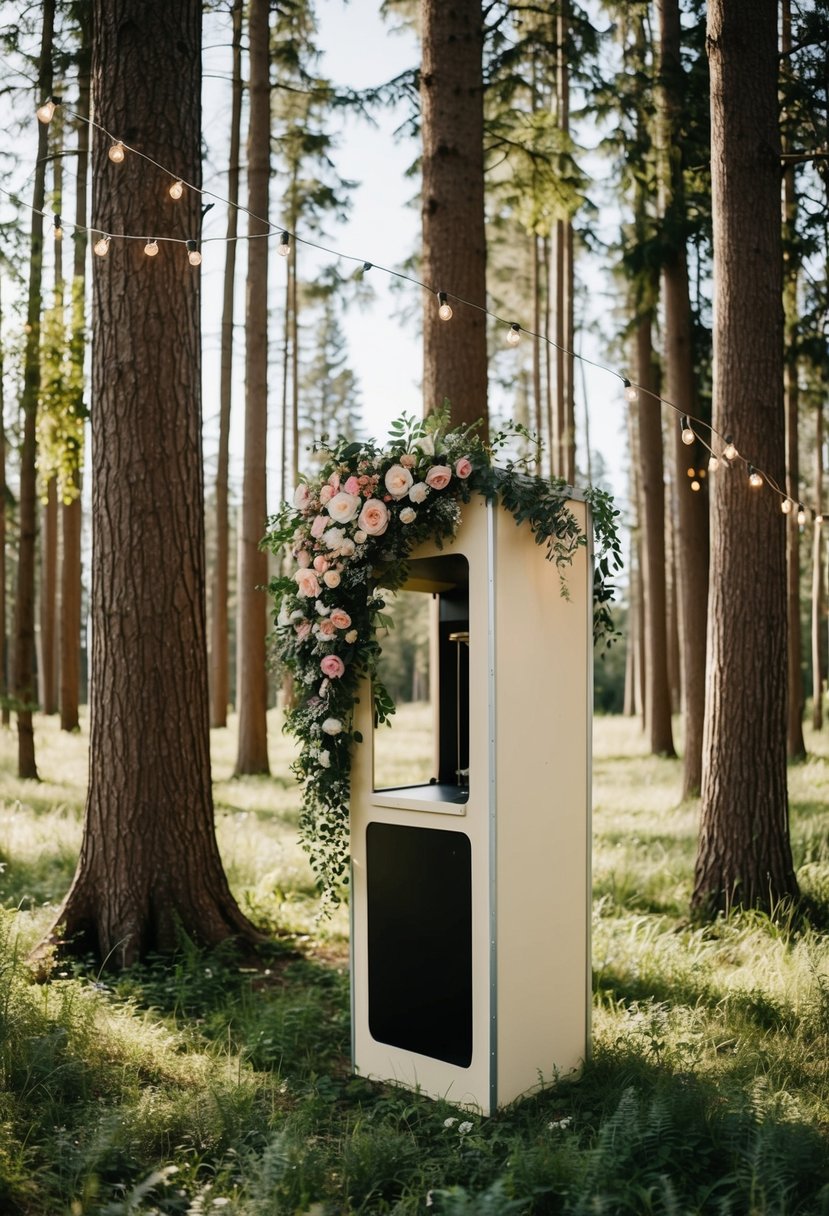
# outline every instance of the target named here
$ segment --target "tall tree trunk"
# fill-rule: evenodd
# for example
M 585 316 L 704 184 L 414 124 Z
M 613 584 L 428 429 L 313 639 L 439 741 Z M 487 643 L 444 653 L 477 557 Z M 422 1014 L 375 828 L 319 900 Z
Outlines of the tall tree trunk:
M 785 530 L 776 494 L 749 487 L 744 464 L 719 469 L 714 477 L 708 675 L 700 835 L 692 907 L 697 916 L 710 916 L 739 903 L 774 910 L 782 899 L 798 895 L 789 839 L 786 775 L 786 575 Z M 709 0 L 707 40 L 711 73 L 712 181 L 714 232 L 714 349 L 713 424 L 718 434 L 732 434 L 748 457 L 781 485 L 784 473 L 782 274 L 780 207 L 780 138 L 777 105 L 777 0 Z
M 539 439 L 543 439 L 543 419 L 541 334 L 542 330 L 542 274 L 541 239 L 537 233 L 533 233 L 530 238 L 531 278 L 531 287 L 533 303 L 533 331 L 537 336 L 532 339 L 532 374 L 533 428 Z M 543 447 L 539 447 L 536 469 L 538 477 L 542 472 Z
M 39 123 L 37 156 L 32 199 L 32 220 L 23 387 L 21 403 L 23 434 L 20 462 L 18 577 L 15 608 L 13 689 L 18 723 L 18 776 L 37 779 L 33 725 L 33 712 L 36 696 L 34 671 L 35 581 L 37 515 L 36 460 L 37 407 L 40 388 L 40 356 L 43 244 L 43 210 L 45 195 L 45 177 L 48 148 L 48 126 Z M 52 94 L 52 50 L 55 0 L 44 0 L 42 11 L 42 36 L 38 73 L 38 103 Z
M 246 392 L 243 496 L 240 535 L 237 648 L 237 701 L 239 716 L 238 750 L 235 769 L 236 775 L 268 773 L 266 641 L 267 627 L 267 554 L 258 547 L 266 527 L 268 332 L 268 242 L 262 238 L 249 240 L 247 299 Z M 251 0 L 249 11 L 250 70 L 249 75 L 250 111 L 248 145 L 249 234 L 253 239 L 267 232 L 270 159 L 269 0 Z
M 55 714 L 58 709 L 56 666 L 58 659 L 57 646 L 58 522 L 59 515 L 56 476 L 49 477 L 46 489 L 46 500 L 42 505 L 40 604 L 40 638 L 38 672 L 39 696 L 42 712 L 49 715 Z
M 232 69 L 230 143 L 228 174 L 228 198 L 221 335 L 220 398 L 218 455 L 215 488 L 215 551 L 211 593 L 210 676 L 210 718 L 212 727 L 226 727 L 229 698 L 229 622 L 228 607 L 229 585 L 229 444 L 232 391 L 236 252 L 237 248 L 242 96 L 242 0 L 234 0 L 231 12 L 232 28 Z
M 68 731 L 78 730 L 81 672 L 82 552 L 83 509 L 81 493 L 84 454 L 82 448 L 77 454 L 77 463 L 72 484 L 61 506 L 62 544 L 61 576 L 60 697 L 61 729 Z M 75 213 L 77 227 L 73 235 L 73 259 L 70 354 L 76 386 L 76 410 L 84 416 L 84 365 L 86 349 L 86 260 L 88 240 L 86 231 L 88 202 L 89 126 L 91 34 L 89 14 L 83 11 L 80 15 L 81 45 L 79 51 L 77 162 Z
M 665 395 L 684 415 L 697 416 L 692 340 L 692 313 L 685 241 L 682 235 L 685 209 L 683 179 L 681 129 L 684 88 L 680 54 L 680 17 L 678 0 L 659 0 L 661 145 L 662 237 L 663 250 L 662 283 L 664 314 Z M 679 583 L 678 603 L 682 657 L 682 705 L 684 736 L 682 799 L 699 794 L 702 780 L 702 747 L 705 707 L 705 669 L 709 554 L 707 493 L 691 491 L 686 473 L 689 466 L 697 467 L 705 458 L 700 444 L 684 445 L 679 426 L 673 426 L 677 503 L 675 524 Z
M 786 426 L 786 492 L 792 504 L 799 502 L 799 378 L 798 338 L 799 334 L 798 282 L 799 272 L 798 261 L 793 253 L 797 214 L 794 164 L 788 163 L 783 171 L 784 291 L 784 395 Z M 800 761 L 806 757 L 803 729 L 804 695 L 801 650 L 800 585 L 800 533 L 796 510 L 791 510 L 786 519 L 788 649 L 787 654 L 787 754 L 789 760 Z M 792 50 L 791 0 L 782 0 L 781 52 L 786 57 Z M 783 129 L 783 152 L 789 151 L 785 123 Z
M 544 417 L 546 445 L 549 456 L 548 472 L 550 477 L 554 476 L 555 454 L 555 435 L 553 389 L 554 376 L 553 371 L 553 345 L 548 341 L 544 343 L 545 361 L 545 384 Z M 543 259 L 546 283 L 545 298 L 545 317 L 543 333 L 554 340 L 552 286 L 554 278 L 551 274 L 552 244 L 549 236 L 543 238 Z
M 449 291 L 479 307 L 486 301 L 486 245 L 484 215 L 483 133 L 483 18 L 480 0 L 421 0 L 422 63 L 420 89 L 423 145 L 422 202 L 423 274 L 435 291 Z M 424 311 L 424 409 L 427 413 L 449 399 L 454 425 L 482 420 L 481 434 L 487 435 L 487 346 L 485 316 L 478 308 L 456 303 L 451 321 L 439 319 L 436 299 L 426 299 Z
M 110 967 L 128 966 L 151 951 L 174 951 L 184 934 L 208 946 L 234 936 L 251 942 L 260 938 L 231 897 L 216 845 L 210 771 L 201 440 L 200 294 L 198 272 L 190 270 L 179 246 L 165 246 L 156 258 L 146 258 L 140 242 L 113 240 L 107 257 L 95 260 L 93 290 L 92 424 L 93 632 L 89 790 L 78 870 L 55 924 L 64 928 L 66 947 L 95 952 Z M 145 0 L 94 0 L 93 81 L 97 119 L 108 131 L 128 133 L 132 142 L 163 165 L 174 165 L 186 180 L 200 185 L 201 0 L 148 5 Z M 107 160 L 109 139 L 96 133 L 93 152 L 95 189 L 92 228 L 118 233 L 165 233 L 171 220 L 162 192 L 146 189 L 146 163 L 129 154 L 117 168 Z M 189 191 L 175 209 L 180 232 L 199 233 L 200 198 Z
M 819 399 L 816 410 L 815 467 L 814 490 L 817 514 L 813 534 L 811 616 L 813 726 L 816 731 L 823 728 L 823 684 L 824 678 L 822 626 L 824 614 L 823 539 L 822 509 L 823 505 L 823 415 L 822 403 Z
M 668 671 L 667 605 L 665 534 L 665 498 L 663 440 L 659 402 L 646 392 L 639 397 L 638 423 L 641 482 L 641 514 L 643 537 L 643 561 L 646 689 L 645 694 L 645 718 L 651 752 L 656 755 L 675 756 L 672 732 L 670 689 Z M 651 333 L 652 317 L 648 311 L 638 322 L 636 337 L 638 383 L 651 394 L 657 392 Z
M 2 304 L 0 302 L 0 713 L 3 727 L 8 727 L 10 722 L 8 666 L 7 591 L 6 568 L 6 501 L 7 489 L 6 456 L 5 403 L 3 320 Z M 0 287 L 2 287 L 2 274 L 0 274 Z
M 678 602 L 679 596 L 678 556 L 678 538 L 673 507 L 679 487 L 669 484 L 667 491 L 672 507 L 666 520 L 666 542 L 669 554 L 668 573 L 668 664 L 670 697 L 672 714 L 680 712 L 682 701 L 682 667 L 680 655 L 680 635 Z

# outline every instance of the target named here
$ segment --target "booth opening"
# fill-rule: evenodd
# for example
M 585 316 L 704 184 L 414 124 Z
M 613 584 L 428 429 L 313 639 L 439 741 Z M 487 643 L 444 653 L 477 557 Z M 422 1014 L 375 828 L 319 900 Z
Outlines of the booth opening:
M 392 730 L 376 724 L 374 738 L 374 790 L 386 794 L 392 792 L 428 802 L 463 804 L 469 797 L 469 566 L 465 555 L 454 553 L 412 560 L 408 581 L 397 596 L 389 598 L 388 610 L 396 627 L 383 642 L 378 674 L 400 707 Z

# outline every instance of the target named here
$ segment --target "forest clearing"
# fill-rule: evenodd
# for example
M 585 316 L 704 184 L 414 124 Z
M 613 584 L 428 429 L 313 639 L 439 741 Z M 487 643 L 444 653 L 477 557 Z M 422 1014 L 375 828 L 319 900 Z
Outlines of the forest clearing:
M 794 851 L 799 881 L 814 903 L 804 918 L 738 911 L 706 928 L 692 928 L 686 920 L 699 809 L 695 801 L 679 805 L 680 762 L 650 756 L 636 720 L 601 716 L 594 731 L 594 823 L 593 1056 L 576 1084 L 543 1077 L 542 1091 L 486 1120 L 467 1110 L 350 1075 L 347 916 L 318 924 L 312 875 L 296 842 L 298 789 L 285 773 L 291 745 L 272 722 L 274 778 L 231 780 L 234 723 L 213 733 L 218 835 L 235 896 L 274 939 L 259 969 L 185 944 L 171 963 L 156 958 L 113 977 L 79 964 L 45 987 L 31 983 L 24 959 L 74 872 L 84 794 L 87 734 L 66 736 L 48 719 L 35 720 L 44 778 L 37 788 L 15 779 L 13 736 L 0 733 L 0 843 L 3 943 L 0 983 L 0 1211 L 18 1216 L 234 1213 L 243 1216 L 354 1213 L 501 1215 L 505 1213 L 720 1213 L 789 1216 L 829 1212 L 829 943 L 821 929 L 829 916 L 829 743 L 810 735 L 810 761 L 791 770 Z M 389 738 L 412 729 L 424 733 L 423 709 L 404 705 Z

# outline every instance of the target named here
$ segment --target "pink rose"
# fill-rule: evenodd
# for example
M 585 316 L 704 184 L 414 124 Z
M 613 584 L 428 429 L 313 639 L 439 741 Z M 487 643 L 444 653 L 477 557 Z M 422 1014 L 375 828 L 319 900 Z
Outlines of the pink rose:
M 321 555 L 319 555 L 314 558 L 313 563 L 314 570 L 318 573 L 324 573 L 328 568 L 328 562 L 326 558 Z
M 324 639 L 330 640 L 336 636 L 336 628 L 330 618 L 323 618 L 318 624 L 316 628 L 319 636 Z
M 295 625 L 295 630 L 297 641 L 302 642 L 308 637 L 312 627 L 311 622 L 307 620 L 304 620 Z
M 323 657 L 320 663 L 320 669 L 324 676 L 332 679 L 341 677 L 345 670 L 345 666 L 343 662 L 337 655 L 330 654 Z
M 359 495 L 360 491 L 360 482 L 358 478 L 352 475 L 347 479 L 343 488 L 347 494 L 354 495 Z
M 388 526 L 389 516 L 388 508 L 380 499 L 372 498 L 366 501 L 357 521 L 360 529 L 370 536 L 379 536 L 385 533 Z
M 312 537 L 318 539 L 326 529 L 330 521 L 328 517 L 322 514 L 316 516 L 313 521 L 310 529 Z
M 297 583 L 298 595 L 309 598 L 315 598 L 320 594 L 321 588 L 317 575 L 312 569 L 300 569 L 294 573 L 294 578 Z
M 351 617 L 344 609 L 338 608 L 333 609 L 329 618 L 336 628 L 341 629 L 348 629 L 351 624 Z
M 329 570 L 324 573 L 323 578 L 326 587 L 333 589 L 340 585 L 341 577 L 340 573 L 336 570 Z
M 408 493 L 413 481 L 412 474 L 400 464 L 395 464 L 389 468 L 385 475 L 385 486 L 392 498 L 397 499 L 404 497 Z
M 408 453 L 400 456 L 400 464 L 407 469 L 411 469 L 415 466 L 416 458 L 413 454 Z
M 417 482 L 410 488 L 408 497 L 411 501 L 418 504 L 423 502 L 426 498 L 429 492 L 428 486 L 423 482 Z
M 320 495 L 320 501 L 322 505 L 327 504 L 333 497 L 335 493 L 334 488 L 329 484 L 321 486 Z
M 311 564 L 311 555 L 305 550 L 301 550 L 296 553 L 297 565 L 301 568 L 308 568 Z
M 428 470 L 425 479 L 426 484 L 432 489 L 438 491 L 444 489 L 450 482 L 452 473 L 450 467 L 445 465 L 435 465 Z
M 359 509 L 361 501 L 358 495 L 340 491 L 327 504 L 327 510 L 332 519 L 341 524 L 347 523 L 354 519 Z
M 458 478 L 465 479 L 469 477 L 472 471 L 472 464 L 468 457 L 465 456 L 458 459 L 455 465 L 455 473 Z
M 311 493 L 308 485 L 304 483 L 300 483 L 295 489 L 293 501 L 295 507 L 300 510 L 304 510 L 309 504 L 311 500 Z
M 328 480 L 328 484 L 336 491 L 340 489 L 340 478 L 338 473 L 334 471 L 330 476 Z

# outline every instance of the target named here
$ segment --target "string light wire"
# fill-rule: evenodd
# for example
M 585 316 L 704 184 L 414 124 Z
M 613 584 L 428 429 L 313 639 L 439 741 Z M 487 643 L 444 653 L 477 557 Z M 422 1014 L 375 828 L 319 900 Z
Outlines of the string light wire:
M 289 240 L 340 260 L 359 264 L 363 273 L 372 269 L 417 287 L 435 297 L 447 321 L 452 317 L 449 301 L 482 313 L 506 329 L 507 344 L 516 346 L 522 334 L 544 343 L 568 357 L 618 379 L 623 386 L 625 399 L 631 403 L 643 397 L 670 409 L 679 417 L 683 432 L 690 430 L 698 443 L 710 454 L 709 469 L 714 471 L 724 459 L 727 465 L 742 464 L 753 487 L 761 486 L 765 482 L 781 499 L 782 513 L 790 514 L 794 501 L 766 471 L 751 463 L 736 449 L 730 434 L 723 435 L 706 420 L 696 417 L 660 394 L 638 383 L 616 369 L 575 351 L 571 351 L 547 336 L 500 316 L 484 305 L 449 292 L 438 290 L 409 274 L 321 244 L 260 216 L 240 203 L 234 203 L 208 188 L 197 187 L 144 152 L 120 139 L 91 117 L 65 110 L 67 116 L 98 130 L 111 141 L 111 145 L 144 160 L 170 179 L 173 188 L 187 190 L 235 208 L 263 225 L 266 230 L 261 233 L 250 233 L 233 237 L 204 236 L 199 244 L 265 239 L 279 235 L 280 251 L 286 253 Z M 61 220 L 61 227 L 85 232 L 102 240 L 143 241 L 146 246 L 160 242 L 185 245 L 192 264 L 197 265 L 201 260 L 196 251 L 196 243 L 189 238 L 111 233 Z M 1 186 L 0 192 L 17 204 L 43 216 L 51 214 L 34 207 Z M 708 431 L 712 442 L 707 442 L 699 433 L 698 426 Z M 718 454 L 712 445 L 715 438 L 722 442 L 722 450 Z M 46 99 L 54 103 L 52 109 L 61 104 L 59 98 Z M 804 513 L 803 505 L 799 503 L 798 522 Z

